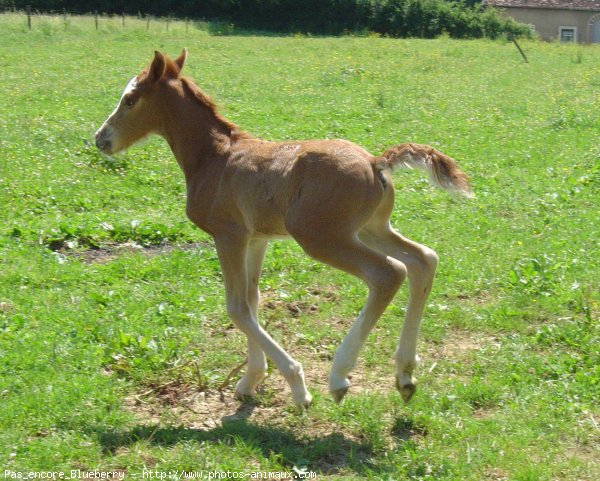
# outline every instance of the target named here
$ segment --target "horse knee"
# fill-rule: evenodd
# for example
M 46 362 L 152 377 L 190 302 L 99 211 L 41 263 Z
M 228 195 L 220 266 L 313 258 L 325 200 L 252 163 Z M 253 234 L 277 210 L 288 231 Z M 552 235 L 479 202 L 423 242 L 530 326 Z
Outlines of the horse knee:
M 411 256 L 412 258 L 409 264 L 409 276 L 411 283 L 411 289 L 416 289 L 420 291 L 429 292 L 431 288 L 439 260 L 438 256 L 435 251 L 427 247 L 421 246 L 418 251 Z
M 424 247 L 421 254 L 421 261 L 425 269 L 433 274 L 436 270 L 437 266 L 439 262 L 439 258 L 437 254 L 434 250 L 427 247 Z
M 392 258 L 388 258 L 386 264 L 378 268 L 375 274 L 371 276 L 370 287 L 383 296 L 390 300 L 395 294 L 407 277 L 407 268 L 403 263 Z

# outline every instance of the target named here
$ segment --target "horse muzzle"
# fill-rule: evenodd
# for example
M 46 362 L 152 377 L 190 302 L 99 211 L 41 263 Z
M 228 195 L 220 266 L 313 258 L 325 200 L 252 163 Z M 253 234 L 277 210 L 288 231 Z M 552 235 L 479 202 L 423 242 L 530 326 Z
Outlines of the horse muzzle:
M 95 144 L 98 149 L 103 152 L 110 155 L 112 152 L 112 143 L 110 137 L 109 129 L 105 128 L 101 128 L 96 132 L 95 137 Z

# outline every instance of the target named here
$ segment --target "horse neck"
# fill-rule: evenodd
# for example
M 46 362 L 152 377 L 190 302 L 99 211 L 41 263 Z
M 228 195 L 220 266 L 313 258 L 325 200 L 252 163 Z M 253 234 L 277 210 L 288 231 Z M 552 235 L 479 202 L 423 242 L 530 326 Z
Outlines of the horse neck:
M 221 164 L 230 146 L 233 125 L 224 120 L 210 108 L 202 104 L 189 93 L 182 95 L 164 96 L 166 102 L 164 120 L 161 134 L 168 142 L 174 155 L 183 171 L 188 183 L 201 171 L 213 168 L 215 163 Z

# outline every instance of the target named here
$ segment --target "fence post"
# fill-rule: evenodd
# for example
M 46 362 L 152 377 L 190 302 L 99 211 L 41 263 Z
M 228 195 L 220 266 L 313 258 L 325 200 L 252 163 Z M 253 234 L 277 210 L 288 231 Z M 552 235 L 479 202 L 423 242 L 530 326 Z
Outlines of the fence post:
M 32 27 L 31 24 L 31 7 L 32 6 L 28 5 L 26 7 L 28 23 L 28 28 L 30 31 Z
M 167 18 L 167 33 L 169 30 L 169 26 L 171 18 L 169 13 L 169 16 Z
M 146 23 L 147 31 L 149 30 L 150 20 L 150 14 L 146 14 Z
M 95 22 L 95 29 L 98 30 L 98 12 L 96 11 L 94 12 Z
M 66 9 L 63 9 L 63 17 L 64 23 L 66 26 L 67 22 L 67 13 Z
M 517 42 L 514 36 L 512 40 L 515 45 L 524 59 L 525 63 L 528 63 L 528 60 L 525 54 L 520 46 Z
M 514 35 L 509 35 L 509 39 L 512 40 L 512 41 L 520 53 L 523 58 L 525 63 L 528 63 L 528 60 L 525 54 L 519 44 L 518 44 Z

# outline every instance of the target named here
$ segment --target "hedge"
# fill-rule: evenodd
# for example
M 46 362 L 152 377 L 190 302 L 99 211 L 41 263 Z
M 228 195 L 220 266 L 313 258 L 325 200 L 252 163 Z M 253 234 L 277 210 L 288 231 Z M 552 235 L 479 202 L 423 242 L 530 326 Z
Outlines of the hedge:
M 174 16 L 210 20 L 224 21 L 242 29 L 320 34 L 332 34 L 372 32 L 395 37 L 416 37 L 431 38 L 444 34 L 457 38 L 469 38 L 530 35 L 528 27 L 506 18 L 493 9 L 484 9 L 473 0 L 461 1 L 429 0 L 201 0 L 85 0 L 0 0 L 0 7 L 23 9 L 29 4 L 33 10 L 78 13 L 87 13 L 95 11 L 111 14 L 149 14 L 157 16 Z

